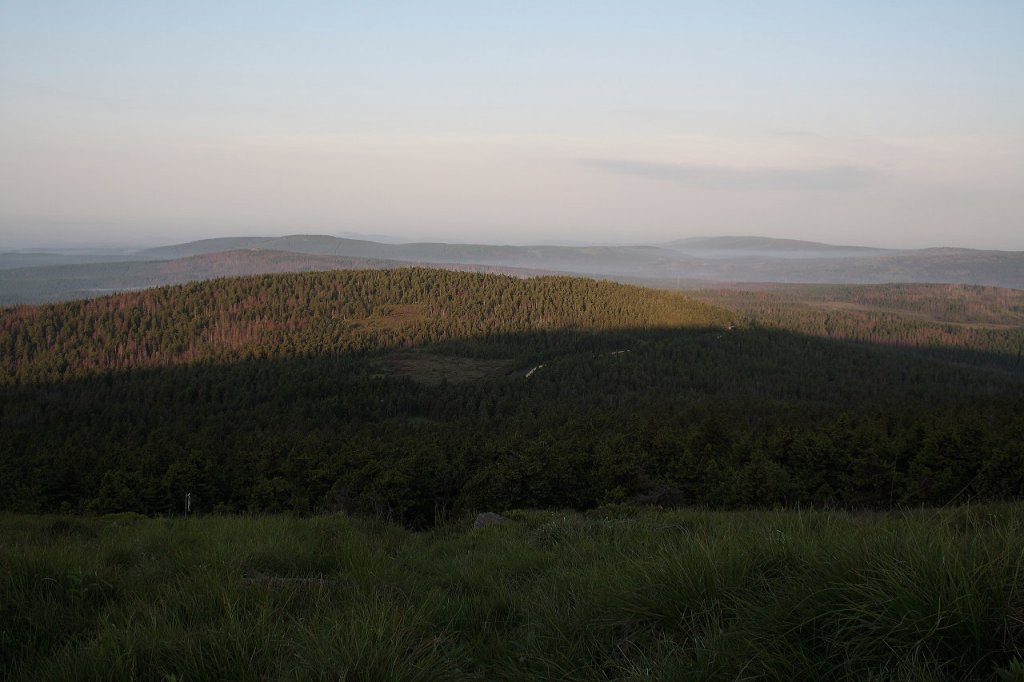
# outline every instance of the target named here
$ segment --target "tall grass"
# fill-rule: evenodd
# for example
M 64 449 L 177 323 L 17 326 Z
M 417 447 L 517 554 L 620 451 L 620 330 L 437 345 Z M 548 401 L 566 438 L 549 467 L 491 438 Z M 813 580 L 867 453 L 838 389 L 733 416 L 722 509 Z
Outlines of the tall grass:
M 515 512 L 511 523 L 470 531 L 468 522 L 417 534 L 371 520 L 350 518 L 228 517 L 169 519 L 0 516 L 0 678 L 15 680 L 139 679 L 144 680 L 480 680 L 523 679 L 610 680 L 680 679 L 821 680 L 1024 679 L 1024 505 L 1001 505 L 893 514 L 806 512 L 705 513 L 605 509 L 589 513 Z

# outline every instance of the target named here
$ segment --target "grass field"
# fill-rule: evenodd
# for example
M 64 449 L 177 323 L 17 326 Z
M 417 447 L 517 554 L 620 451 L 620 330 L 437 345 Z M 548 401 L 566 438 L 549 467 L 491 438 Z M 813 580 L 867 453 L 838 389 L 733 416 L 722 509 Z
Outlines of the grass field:
M 15 680 L 133 679 L 152 680 L 382 680 L 907 679 L 1024 679 L 1024 504 L 896 513 L 640 511 L 619 507 L 587 513 L 516 512 L 509 523 L 470 531 L 470 520 L 419 534 L 377 521 L 341 517 L 218 517 L 173 519 L 0 516 L 0 678 Z

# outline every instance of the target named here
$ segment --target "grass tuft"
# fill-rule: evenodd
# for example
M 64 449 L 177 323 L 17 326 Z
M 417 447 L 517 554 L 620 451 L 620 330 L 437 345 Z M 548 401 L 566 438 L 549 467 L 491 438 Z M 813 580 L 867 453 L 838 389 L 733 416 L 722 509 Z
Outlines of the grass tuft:
M 188 519 L 137 519 L 0 516 L 0 678 L 14 680 L 136 679 L 145 680 L 658 680 L 1024 680 L 1024 505 L 1008 504 L 904 513 L 643 511 L 612 507 L 585 513 L 511 511 L 511 522 L 470 532 L 464 520 L 420 534 L 371 520 L 342 517 L 216 517 Z

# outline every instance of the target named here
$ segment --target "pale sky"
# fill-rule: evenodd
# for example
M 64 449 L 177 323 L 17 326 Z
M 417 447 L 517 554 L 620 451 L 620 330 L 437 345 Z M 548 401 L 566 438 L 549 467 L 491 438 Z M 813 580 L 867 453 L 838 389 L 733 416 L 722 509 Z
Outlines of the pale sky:
M 495 243 L 558 242 L 655 242 L 691 236 L 741 234 L 899 247 L 944 245 L 1024 250 L 1024 0 L 865 0 L 845 2 L 522 1 L 306 2 L 0 0 L 0 249 L 90 243 L 145 245 L 224 235 L 357 232 L 406 238 Z

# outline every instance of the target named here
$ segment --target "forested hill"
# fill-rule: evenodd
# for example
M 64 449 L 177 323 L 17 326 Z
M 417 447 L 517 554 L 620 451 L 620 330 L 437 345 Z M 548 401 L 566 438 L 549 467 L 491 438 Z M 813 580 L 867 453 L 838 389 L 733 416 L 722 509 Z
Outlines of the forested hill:
M 607 282 L 565 277 L 520 278 L 417 268 L 377 271 L 349 271 L 257 276 L 216 280 L 115 295 L 93 300 L 0 310 L 0 382 L 5 384 L 68 379 L 109 371 L 207 361 L 228 362 L 250 359 L 281 359 L 410 347 L 428 343 L 540 330 L 638 328 L 673 326 L 722 326 L 730 321 L 729 311 L 676 294 Z
M 561 276 L 530 279 L 423 269 L 404 269 L 260 276 L 210 281 L 57 305 L 11 308 L 0 313 L 0 509 L 171 514 L 189 492 L 196 511 L 343 511 L 379 515 L 420 527 L 457 513 L 520 507 L 580 508 L 627 500 L 710 506 L 836 505 L 862 507 L 948 503 L 964 499 L 1012 499 L 1024 496 L 1024 376 L 963 361 L 959 354 L 939 359 L 904 350 L 832 340 L 751 323 L 726 331 L 733 314 L 679 294 Z

